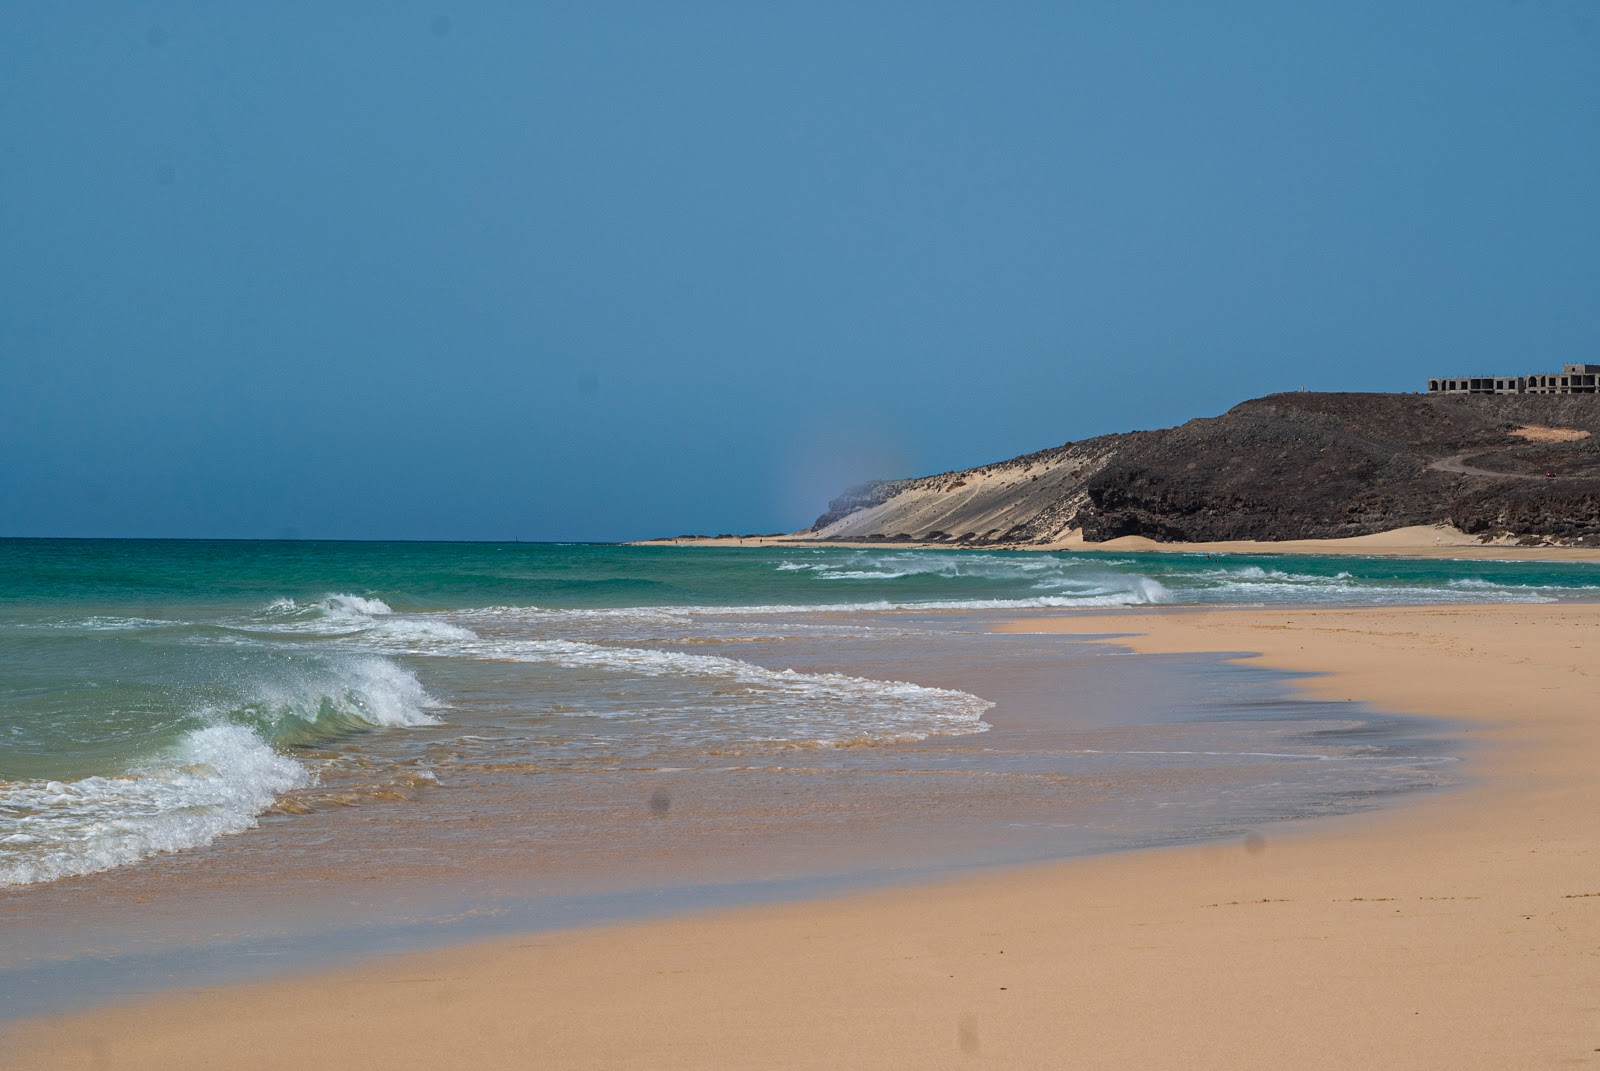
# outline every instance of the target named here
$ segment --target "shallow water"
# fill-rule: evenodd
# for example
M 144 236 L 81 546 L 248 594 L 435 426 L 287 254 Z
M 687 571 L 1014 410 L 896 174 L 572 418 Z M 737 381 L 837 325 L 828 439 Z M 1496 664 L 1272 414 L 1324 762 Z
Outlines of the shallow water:
M 1212 560 L 1197 556 L 381 544 L 253 544 L 0 541 L 0 884 L 0 995 L 66 993 L 44 982 L 101 963 L 97 992 L 124 992 L 151 977 L 183 978 L 208 955 L 246 975 L 348 950 L 511 928 L 830 888 L 963 868 L 1240 834 L 1278 820 L 1353 811 L 1455 779 L 1455 751 L 1436 724 L 1288 697 L 1285 677 L 1214 658 L 1150 658 L 1061 636 L 992 635 L 990 624 L 1056 608 L 1153 603 L 1520 601 L 1593 597 L 1596 567 L 1337 559 Z
M 762 662 L 743 656 L 761 642 L 836 639 L 841 650 L 895 633 L 896 609 L 999 609 L 1201 603 L 1532 601 L 1593 596 L 1600 588 L 1596 566 L 1379 560 L 879 550 L 690 548 L 473 544 L 252 543 L 0 540 L 0 885 L 45 881 L 127 865 L 160 852 L 193 848 L 250 828 L 263 813 L 339 799 L 424 793 L 444 762 L 470 762 L 481 750 L 562 771 L 793 746 L 880 744 L 983 731 L 984 697 L 883 675 L 842 673 L 824 657 L 800 674 L 781 655 Z

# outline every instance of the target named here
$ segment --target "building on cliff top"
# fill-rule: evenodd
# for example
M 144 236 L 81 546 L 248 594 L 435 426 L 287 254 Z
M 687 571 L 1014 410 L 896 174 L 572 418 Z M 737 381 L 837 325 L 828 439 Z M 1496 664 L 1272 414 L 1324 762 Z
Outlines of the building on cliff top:
M 1516 377 L 1480 377 L 1428 379 L 1428 394 L 1521 394 L 1525 393 L 1550 394 L 1600 393 L 1600 364 L 1566 364 L 1559 374 L 1539 374 Z

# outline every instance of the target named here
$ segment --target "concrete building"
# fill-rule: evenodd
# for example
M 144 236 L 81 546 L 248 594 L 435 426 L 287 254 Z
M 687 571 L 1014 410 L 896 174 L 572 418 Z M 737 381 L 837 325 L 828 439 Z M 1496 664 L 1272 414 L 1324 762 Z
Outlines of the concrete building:
M 1553 394 L 1600 393 L 1600 364 L 1566 364 L 1559 374 L 1538 374 L 1516 377 L 1477 377 L 1428 379 L 1428 394 L 1517 394 L 1528 393 Z

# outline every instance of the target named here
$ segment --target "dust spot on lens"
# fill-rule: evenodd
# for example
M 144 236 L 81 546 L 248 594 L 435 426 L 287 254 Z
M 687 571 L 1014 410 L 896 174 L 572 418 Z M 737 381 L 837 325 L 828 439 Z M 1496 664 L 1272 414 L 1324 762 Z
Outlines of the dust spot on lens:
M 154 48 L 159 48 L 165 45 L 169 38 L 168 32 L 164 27 L 157 25 L 149 28 L 146 35 L 147 43 Z
M 430 30 L 434 36 L 442 38 L 446 36 L 451 32 L 452 26 L 451 20 L 448 16 L 442 15 L 437 15 L 430 21 Z
M 1243 843 L 1246 852 L 1252 855 L 1259 855 L 1264 853 L 1266 849 L 1266 842 L 1264 837 L 1257 833 L 1251 833 L 1245 836 Z
M 666 789 L 658 789 L 649 797 L 649 808 L 652 815 L 656 817 L 663 817 L 667 815 L 671 807 L 671 795 Z

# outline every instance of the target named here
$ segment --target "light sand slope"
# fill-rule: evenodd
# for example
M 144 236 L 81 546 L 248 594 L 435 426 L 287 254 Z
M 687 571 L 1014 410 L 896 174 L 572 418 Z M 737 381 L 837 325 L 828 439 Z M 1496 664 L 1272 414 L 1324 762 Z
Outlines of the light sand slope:
M 1182 553 L 1347 555 L 1444 559 L 1551 561 L 1600 561 L 1600 547 L 1517 546 L 1505 539 L 1485 541 L 1445 524 L 1414 526 L 1361 536 L 1312 540 L 1185 542 L 1160 543 L 1141 536 L 1126 536 L 1097 543 L 1086 543 L 1078 531 L 1038 549 L 1082 551 L 1086 550 Z
M 1060 1068 L 1600 1068 L 1600 605 L 1309 611 L 1163 611 L 1018 623 L 1018 629 L 1143 633 L 1128 642 L 1142 650 L 1260 650 L 1271 665 L 1333 671 L 1304 685 L 1325 699 L 1368 698 L 1392 710 L 1456 714 L 1474 741 L 1476 785 L 1401 809 L 1223 845 L 1162 850 L 989 873 L 964 880 L 667 922 L 543 936 L 385 960 L 314 978 L 166 996 L 146 1004 L 29 1024 L 0 1037 L 0 1063 L 10 1067 L 225 1068 Z
M 1552 427 L 1540 425 L 1526 425 L 1510 430 L 1509 435 L 1532 442 L 1575 442 L 1590 438 L 1591 434 L 1587 429 Z
M 1087 502 L 1082 485 L 1112 458 L 1119 443 L 1126 437 L 1109 436 L 971 469 L 891 482 L 884 490 L 892 493 L 883 501 L 854 511 L 815 530 L 796 534 L 819 540 L 862 540 L 868 535 L 903 536 L 923 541 L 934 532 L 943 533 L 944 540 L 991 542 L 1008 538 L 1014 531 L 1026 527 L 1031 533 L 1064 533 L 1079 509 Z

